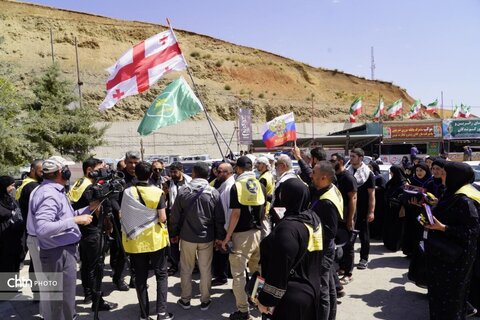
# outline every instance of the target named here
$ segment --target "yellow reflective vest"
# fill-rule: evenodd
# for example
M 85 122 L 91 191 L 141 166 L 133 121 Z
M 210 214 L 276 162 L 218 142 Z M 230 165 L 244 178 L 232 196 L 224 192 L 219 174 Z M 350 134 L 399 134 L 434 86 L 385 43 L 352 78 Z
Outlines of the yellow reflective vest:
M 328 200 L 332 202 L 337 209 L 341 219 L 343 220 L 344 218 L 343 208 L 344 208 L 343 202 L 343 198 L 340 191 L 339 190 L 335 185 L 332 185 L 332 186 L 328 191 L 321 195 L 319 199 L 322 200 Z
M 126 253 L 141 253 L 154 252 L 164 248 L 168 245 L 169 239 L 168 230 L 166 224 L 162 223 L 157 223 L 152 226 L 144 230 L 139 236 L 134 239 L 128 239 L 123 231 L 122 234 L 122 242 Z M 163 194 L 163 190 L 154 186 L 139 186 L 131 188 L 132 194 L 136 199 L 139 199 L 138 190 L 146 206 L 151 209 L 157 209 L 160 199 Z
M 262 191 L 261 185 L 259 181 L 254 177 L 247 177 L 235 183 L 236 188 L 238 197 L 238 200 L 241 205 L 250 206 L 257 206 L 265 204 L 265 197 Z
M 67 195 L 70 201 L 70 202 L 75 203 L 79 201 L 87 187 L 93 184 L 92 183 L 87 177 L 83 177 L 79 179 L 78 179 L 70 190 Z
M 470 184 L 469 184 L 460 188 L 455 194 L 462 194 L 475 201 L 480 204 L 480 191 L 478 191 L 475 187 Z
M 15 198 L 18 201 L 20 199 L 21 193 L 24 187 L 28 184 L 32 182 L 36 182 L 38 181 L 34 179 L 27 176 L 22 182 L 20 186 L 16 191 Z
M 258 180 L 265 179 L 266 181 L 266 194 L 268 195 L 272 195 L 274 191 L 274 185 L 275 187 L 274 178 L 271 172 L 267 170 L 261 175 L 260 176 Z
M 315 251 L 319 251 L 323 250 L 323 238 L 322 227 L 319 225 L 317 229 L 318 230 L 314 230 L 312 226 L 306 223 L 304 223 L 309 233 L 309 240 L 308 244 L 307 249 L 310 252 Z

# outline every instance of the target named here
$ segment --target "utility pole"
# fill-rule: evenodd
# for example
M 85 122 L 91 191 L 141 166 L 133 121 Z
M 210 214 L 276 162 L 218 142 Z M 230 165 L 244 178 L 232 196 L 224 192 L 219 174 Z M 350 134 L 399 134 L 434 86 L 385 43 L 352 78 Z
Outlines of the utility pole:
M 50 36 L 51 48 L 52 64 L 56 63 L 55 62 L 54 53 L 53 36 L 53 32 L 51 27 L 50 29 Z
M 375 67 L 374 54 L 374 48 L 372 45 L 371 50 L 371 80 L 375 80 L 374 74 L 376 66 Z
M 82 108 L 82 94 L 81 87 L 83 84 L 84 83 L 80 80 L 79 63 L 78 48 L 77 41 L 77 37 L 75 37 L 75 50 L 76 58 L 77 76 L 77 80 L 79 95 L 79 107 Z
M 313 145 L 315 141 L 315 137 L 314 122 L 314 95 L 312 92 L 311 97 L 312 111 L 311 115 L 312 127 L 312 143 Z
M 441 117 L 443 120 L 444 116 L 444 102 L 443 91 L 441 91 Z

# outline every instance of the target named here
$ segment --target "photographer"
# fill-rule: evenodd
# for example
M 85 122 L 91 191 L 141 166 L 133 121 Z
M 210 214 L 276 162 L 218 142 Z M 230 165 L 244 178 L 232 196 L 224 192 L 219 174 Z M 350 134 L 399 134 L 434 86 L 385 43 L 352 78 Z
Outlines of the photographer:
M 84 291 L 84 303 L 88 303 L 92 302 L 92 310 L 95 310 L 96 304 L 99 301 L 98 311 L 108 311 L 118 306 L 118 304 L 105 301 L 100 297 L 96 297 L 96 292 L 95 283 L 102 280 L 98 273 L 99 272 L 98 264 L 104 262 L 99 260 L 100 257 L 99 252 L 104 249 L 99 247 L 103 241 L 99 238 L 104 236 L 99 224 L 98 213 L 93 215 L 91 224 L 80 226 L 81 235 L 80 245 L 79 249 L 81 262 L 81 278 Z M 99 170 L 105 166 L 101 160 L 94 158 L 89 158 L 83 162 L 82 168 L 83 168 L 84 177 L 78 179 L 68 193 L 68 197 L 72 204 L 72 206 L 75 210 L 87 206 L 91 199 L 91 193 L 87 192 L 96 180 Z M 106 201 L 102 206 L 107 206 Z

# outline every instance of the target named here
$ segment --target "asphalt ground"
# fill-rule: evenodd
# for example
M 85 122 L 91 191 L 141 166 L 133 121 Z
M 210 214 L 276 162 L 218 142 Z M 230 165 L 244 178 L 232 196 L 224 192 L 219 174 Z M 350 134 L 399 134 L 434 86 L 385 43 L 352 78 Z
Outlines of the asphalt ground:
M 346 294 L 338 305 L 337 320 L 365 319 L 412 320 L 428 319 L 428 303 L 425 289 L 420 288 L 408 281 L 407 275 L 409 260 L 403 256 L 401 252 L 392 253 L 385 249 L 381 242 L 372 240 L 369 267 L 365 270 L 354 270 L 353 281 L 345 286 Z M 176 304 L 180 296 L 180 280 L 178 274 L 169 278 L 168 311 L 174 314 L 175 319 L 189 320 L 220 319 L 228 319 L 229 313 L 235 311 L 235 303 L 231 287 L 231 280 L 225 285 L 212 288 L 212 304 L 208 311 L 201 311 L 198 286 L 199 282 L 199 274 L 193 276 L 194 281 L 193 290 L 194 297 L 191 302 L 192 308 L 186 311 Z M 100 313 L 100 320 L 139 319 L 139 310 L 136 293 L 133 288 L 126 292 L 115 291 L 110 276 L 111 272 L 110 265 L 106 264 L 103 288 L 105 295 L 105 300 L 118 303 L 118 308 L 112 311 Z M 0 319 L 39 319 L 36 315 L 38 311 L 38 304 L 28 301 L 8 301 L 0 302 Z M 83 297 L 81 285 L 78 279 L 77 286 L 76 308 L 81 320 L 94 319 L 89 305 L 82 304 Z M 155 278 L 152 273 L 148 280 L 150 300 L 155 299 Z M 23 299 L 31 299 L 31 292 L 25 288 L 23 294 L 18 296 Z M 257 310 L 252 310 L 252 319 L 262 319 Z M 28 271 L 27 265 L 20 271 L 24 277 Z M 356 251 L 356 262 L 358 262 L 358 252 L 359 246 L 357 242 Z M 156 311 L 152 301 L 150 307 L 151 312 Z

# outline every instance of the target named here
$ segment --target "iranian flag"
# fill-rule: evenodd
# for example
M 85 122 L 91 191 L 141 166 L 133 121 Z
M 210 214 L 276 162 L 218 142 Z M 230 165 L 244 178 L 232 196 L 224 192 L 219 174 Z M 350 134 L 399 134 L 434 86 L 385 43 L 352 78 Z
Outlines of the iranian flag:
M 437 113 L 438 99 L 434 100 L 436 101 L 430 103 L 425 107 L 424 107 L 426 112 L 431 114 L 436 113 Z
M 394 118 L 402 113 L 403 104 L 402 103 L 402 99 L 399 99 L 390 105 L 387 109 L 387 113 L 388 117 L 393 118 Z
M 377 121 L 383 116 L 384 112 L 384 103 L 383 98 L 380 98 L 379 104 L 378 105 L 374 113 L 373 117 L 375 121 Z
M 459 113 L 459 117 L 462 118 L 469 118 L 471 113 L 470 112 L 471 108 L 472 107 L 461 104 Z
M 416 100 L 412 106 L 411 106 L 410 110 L 409 115 L 408 114 L 409 119 L 413 119 L 417 118 L 420 115 L 421 111 L 421 105 L 420 100 Z
M 460 108 L 457 106 L 455 106 L 453 111 L 452 118 L 459 118 L 460 116 Z
M 350 107 L 349 113 L 349 117 L 350 123 L 355 123 L 356 119 L 354 118 L 361 113 L 362 105 L 362 101 L 361 97 L 357 97 L 353 102 Z

